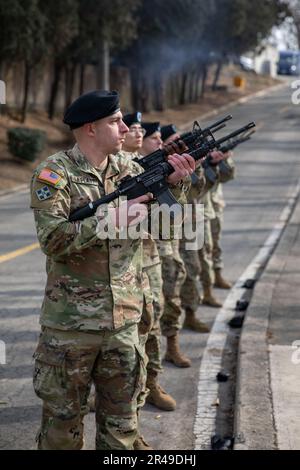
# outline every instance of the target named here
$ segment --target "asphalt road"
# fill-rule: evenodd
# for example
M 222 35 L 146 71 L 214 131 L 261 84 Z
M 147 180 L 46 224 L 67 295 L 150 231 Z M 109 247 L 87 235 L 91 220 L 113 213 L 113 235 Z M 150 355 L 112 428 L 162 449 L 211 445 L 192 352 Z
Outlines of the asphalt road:
M 226 276 L 233 282 L 238 278 L 254 257 L 270 233 L 300 176 L 300 136 L 299 132 L 300 108 L 291 103 L 291 89 L 287 87 L 229 109 L 234 118 L 228 130 L 238 127 L 252 120 L 257 122 L 259 133 L 236 154 L 237 179 L 223 187 L 227 203 L 222 244 L 224 249 Z M 32 356 L 39 333 L 39 313 L 45 282 L 45 259 L 38 249 L 5 261 L 1 256 L 36 242 L 33 218 L 29 208 L 29 196 L 26 192 L 0 197 L 0 340 L 6 343 L 6 365 L 0 365 L 0 449 L 35 449 L 35 437 L 39 424 L 41 408 L 40 402 L 34 395 L 31 382 L 33 361 Z M 175 412 L 161 412 L 148 404 L 142 414 L 142 428 L 145 436 L 155 449 L 192 449 L 194 444 L 193 426 L 197 403 L 197 389 L 201 359 L 208 335 L 190 333 L 184 330 L 180 339 L 183 351 L 192 359 L 192 369 L 178 369 L 165 363 L 161 383 L 176 399 L 178 406 Z M 86 417 L 86 436 L 87 448 L 94 448 L 94 414 Z M 218 311 L 200 306 L 199 317 L 212 324 Z M 218 291 L 218 297 L 225 299 L 226 292 Z M 163 339 L 163 351 L 166 344 Z

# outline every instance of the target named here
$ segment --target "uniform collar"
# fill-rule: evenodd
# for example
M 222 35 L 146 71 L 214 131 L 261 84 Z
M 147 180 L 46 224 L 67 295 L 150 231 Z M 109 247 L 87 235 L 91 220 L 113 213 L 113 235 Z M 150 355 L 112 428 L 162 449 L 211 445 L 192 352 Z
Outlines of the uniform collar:
M 99 178 L 99 174 L 96 169 L 92 166 L 81 151 L 77 143 L 76 143 L 71 151 L 73 158 L 75 162 L 80 168 L 83 172 L 91 173 Z M 108 155 L 108 163 L 105 174 L 105 178 L 111 178 L 119 174 L 120 170 L 115 159 L 114 155 Z

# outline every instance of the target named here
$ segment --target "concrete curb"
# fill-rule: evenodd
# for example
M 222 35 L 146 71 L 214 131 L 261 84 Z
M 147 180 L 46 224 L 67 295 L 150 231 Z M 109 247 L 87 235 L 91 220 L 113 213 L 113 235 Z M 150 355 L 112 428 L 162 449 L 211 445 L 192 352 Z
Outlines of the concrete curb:
M 281 89 L 287 86 L 287 82 L 284 82 L 267 88 L 246 96 L 244 96 L 225 105 L 201 115 L 201 120 L 205 120 L 209 118 L 220 114 L 220 113 L 228 111 L 231 108 L 239 104 L 243 104 L 249 101 L 258 97 L 262 97 L 270 93 Z M 181 128 L 182 131 L 186 131 L 191 129 L 195 120 L 195 119 L 187 124 Z
M 250 306 L 247 312 L 241 336 L 238 356 L 235 415 L 235 450 L 273 450 L 277 448 L 277 440 L 273 409 L 272 392 L 271 388 L 268 343 L 268 328 L 273 294 L 285 264 L 285 256 L 291 243 L 288 231 L 289 220 L 293 220 L 296 209 L 297 199 L 295 199 L 293 208 L 279 241 L 261 277 L 257 283 L 254 291 Z

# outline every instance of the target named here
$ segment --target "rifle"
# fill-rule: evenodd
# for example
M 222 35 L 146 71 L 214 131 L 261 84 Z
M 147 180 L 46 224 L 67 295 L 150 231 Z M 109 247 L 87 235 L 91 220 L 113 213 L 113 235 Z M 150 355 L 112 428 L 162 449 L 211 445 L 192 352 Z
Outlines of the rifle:
M 232 115 L 227 115 L 227 116 L 216 122 L 204 129 L 202 129 L 197 121 L 194 122 L 192 131 L 183 134 L 171 144 L 168 145 L 164 148 L 156 151 L 140 159 L 134 159 L 145 171 L 151 169 L 156 165 L 165 161 L 167 156 L 175 152 L 173 147 L 172 149 L 172 144 L 176 144 L 178 147 L 178 153 L 188 152 L 195 149 L 200 145 L 204 144 L 208 137 L 213 138 L 213 132 L 216 132 L 222 129 L 226 126 L 225 122 L 232 119 Z
M 76 210 L 71 214 L 69 219 L 71 222 L 81 220 L 94 215 L 97 209 L 100 205 L 107 204 L 116 199 L 122 196 L 126 196 L 128 200 L 133 199 L 148 193 L 152 193 L 155 199 L 161 204 L 168 204 L 171 208 L 174 204 L 178 204 L 176 200 L 169 190 L 166 178 L 175 171 L 173 167 L 164 159 L 143 173 L 133 177 L 127 176 L 121 180 L 117 189 L 113 192 Z M 223 144 L 255 127 L 255 123 L 252 122 L 241 128 L 218 140 L 216 140 L 212 137 L 202 145 L 190 152 L 190 154 L 196 161 L 201 160 L 208 155 L 213 149 L 220 149 Z
M 251 136 L 255 133 L 255 130 L 251 130 L 253 131 L 247 132 L 239 138 L 235 139 L 233 139 L 219 149 L 221 152 L 226 153 L 234 149 L 239 145 L 249 140 L 250 140 Z

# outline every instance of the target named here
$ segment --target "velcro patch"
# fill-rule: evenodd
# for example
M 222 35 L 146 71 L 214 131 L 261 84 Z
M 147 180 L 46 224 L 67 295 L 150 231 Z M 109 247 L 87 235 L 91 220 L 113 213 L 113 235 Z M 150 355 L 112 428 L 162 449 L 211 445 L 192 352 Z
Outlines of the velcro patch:
M 47 182 L 55 187 L 58 185 L 62 177 L 50 169 L 46 168 L 44 168 L 39 174 L 36 179 Z
M 47 200 L 48 199 L 52 197 L 53 195 L 50 190 L 47 186 L 44 186 L 44 187 L 40 189 L 35 191 L 38 199 L 41 201 Z

